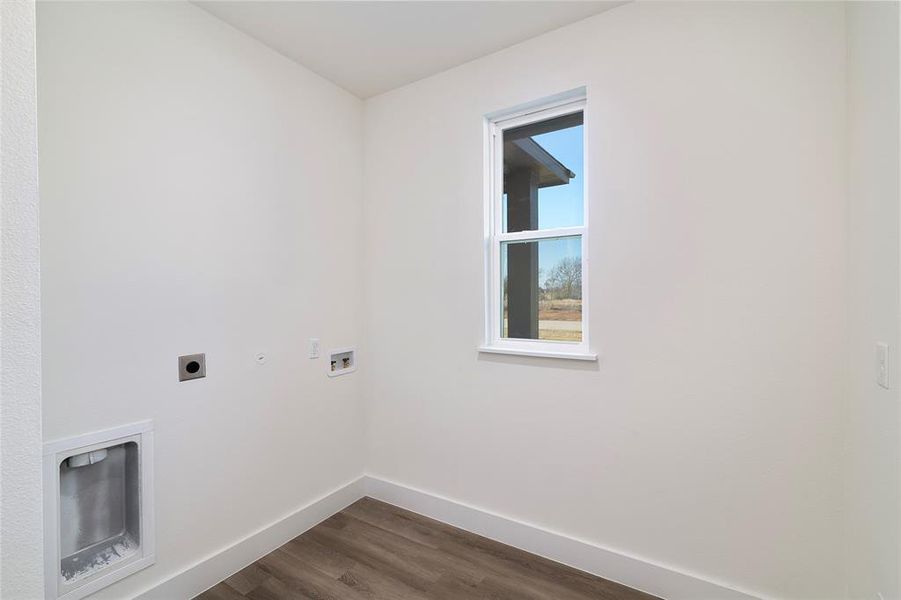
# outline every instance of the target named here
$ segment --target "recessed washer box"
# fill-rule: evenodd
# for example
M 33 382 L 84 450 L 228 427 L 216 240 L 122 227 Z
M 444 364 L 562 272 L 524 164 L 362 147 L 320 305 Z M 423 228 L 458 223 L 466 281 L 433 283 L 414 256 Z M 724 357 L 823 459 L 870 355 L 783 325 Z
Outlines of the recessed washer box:
M 329 352 L 328 375 L 333 377 L 351 373 L 355 371 L 357 366 L 356 358 L 356 350 L 352 347 L 333 349 Z
M 77 600 L 152 564 L 154 557 L 152 452 L 152 421 L 143 422 L 47 443 L 44 448 L 45 579 L 47 598 Z

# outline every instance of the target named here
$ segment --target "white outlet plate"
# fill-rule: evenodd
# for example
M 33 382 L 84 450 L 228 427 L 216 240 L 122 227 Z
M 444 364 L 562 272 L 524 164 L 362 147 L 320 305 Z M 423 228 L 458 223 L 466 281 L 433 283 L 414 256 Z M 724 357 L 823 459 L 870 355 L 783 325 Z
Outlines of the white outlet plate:
M 886 389 L 890 389 L 890 358 L 889 345 L 881 342 L 876 344 L 876 381 L 878 385 Z

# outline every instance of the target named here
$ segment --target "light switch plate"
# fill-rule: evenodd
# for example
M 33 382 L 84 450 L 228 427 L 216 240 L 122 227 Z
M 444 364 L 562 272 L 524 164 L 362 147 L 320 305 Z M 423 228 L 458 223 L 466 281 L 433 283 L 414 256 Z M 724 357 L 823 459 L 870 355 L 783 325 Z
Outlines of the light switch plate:
M 890 389 L 890 368 L 889 345 L 885 343 L 876 343 L 876 380 L 878 385 L 886 389 Z
M 320 357 L 321 346 L 319 338 L 309 338 L 308 354 L 310 359 L 315 359 Z

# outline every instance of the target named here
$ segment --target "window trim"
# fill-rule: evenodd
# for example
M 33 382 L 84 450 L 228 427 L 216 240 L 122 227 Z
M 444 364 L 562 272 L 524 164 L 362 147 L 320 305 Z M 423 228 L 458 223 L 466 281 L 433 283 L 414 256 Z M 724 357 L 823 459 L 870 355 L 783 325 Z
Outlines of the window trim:
M 484 343 L 479 348 L 480 352 L 582 360 L 596 360 L 598 356 L 590 351 L 589 334 L 589 226 L 589 199 L 588 150 L 587 137 L 584 132 L 588 130 L 587 99 L 583 89 L 575 93 L 524 108 L 486 117 L 485 122 L 486 139 L 485 168 L 486 175 L 484 248 L 485 252 L 485 286 Z M 504 130 L 577 112 L 583 113 L 583 225 L 540 230 L 504 233 L 501 221 L 503 196 L 503 157 L 502 134 Z M 500 250 L 503 242 L 518 241 L 535 241 L 575 236 L 581 236 L 582 298 L 582 340 L 578 342 L 505 338 L 501 337 L 501 279 Z

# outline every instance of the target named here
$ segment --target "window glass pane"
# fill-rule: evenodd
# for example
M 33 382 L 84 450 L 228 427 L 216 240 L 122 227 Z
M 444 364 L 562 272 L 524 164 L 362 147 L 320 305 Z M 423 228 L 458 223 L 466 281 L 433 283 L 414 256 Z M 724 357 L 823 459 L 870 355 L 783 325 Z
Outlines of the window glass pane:
M 583 112 L 576 113 L 505 130 L 503 134 L 503 161 L 504 183 L 502 207 L 502 226 L 504 232 L 511 232 L 583 225 Z
M 514 338 L 580 342 L 582 338 L 582 289 L 581 236 L 574 236 L 523 242 L 501 242 L 501 287 L 502 301 L 501 338 Z

